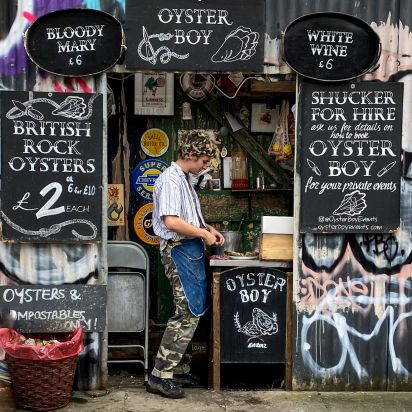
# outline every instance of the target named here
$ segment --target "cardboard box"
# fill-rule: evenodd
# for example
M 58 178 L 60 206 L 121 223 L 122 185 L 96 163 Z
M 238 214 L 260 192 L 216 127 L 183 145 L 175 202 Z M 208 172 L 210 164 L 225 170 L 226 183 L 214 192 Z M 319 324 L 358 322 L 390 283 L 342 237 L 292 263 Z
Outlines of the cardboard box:
M 282 234 L 266 233 L 262 233 L 260 241 L 260 245 L 259 258 L 262 260 L 272 260 L 289 261 L 293 260 L 293 234 Z

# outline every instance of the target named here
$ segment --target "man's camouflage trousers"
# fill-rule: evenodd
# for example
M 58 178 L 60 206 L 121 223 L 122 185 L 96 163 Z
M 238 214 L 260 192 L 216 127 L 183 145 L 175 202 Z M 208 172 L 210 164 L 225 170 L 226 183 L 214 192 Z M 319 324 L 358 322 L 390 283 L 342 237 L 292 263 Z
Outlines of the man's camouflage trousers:
M 152 374 L 160 378 L 168 379 L 173 377 L 173 373 L 179 374 L 186 373 L 190 370 L 189 362 L 191 357 L 185 354 L 186 350 L 194 334 L 200 319 L 192 314 L 189 309 L 187 300 L 175 265 L 171 257 L 171 250 L 176 243 L 170 241 L 162 253 L 162 263 L 165 269 L 165 273 L 170 283 L 172 290 L 175 309 L 173 316 L 169 318 L 157 355 L 154 368 Z

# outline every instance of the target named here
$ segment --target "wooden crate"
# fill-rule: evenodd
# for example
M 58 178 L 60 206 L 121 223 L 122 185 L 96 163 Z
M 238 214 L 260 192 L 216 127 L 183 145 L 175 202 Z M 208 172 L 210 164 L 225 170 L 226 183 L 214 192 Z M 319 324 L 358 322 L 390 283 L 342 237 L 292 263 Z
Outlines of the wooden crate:
M 282 234 L 262 233 L 260 240 L 260 251 L 259 256 L 261 260 L 274 260 L 289 261 L 293 260 L 293 234 Z

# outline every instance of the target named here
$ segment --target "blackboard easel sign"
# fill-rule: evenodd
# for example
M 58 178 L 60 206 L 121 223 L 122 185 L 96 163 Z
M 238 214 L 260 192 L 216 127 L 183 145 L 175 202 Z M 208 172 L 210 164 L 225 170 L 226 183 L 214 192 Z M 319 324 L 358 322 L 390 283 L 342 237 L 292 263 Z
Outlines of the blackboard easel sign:
M 1 119 L 1 207 L 2 235 L 4 240 L 31 241 L 76 241 L 89 242 L 101 239 L 102 194 L 102 94 L 74 94 L 6 91 L 0 93 Z
M 283 363 L 285 359 L 286 325 L 286 301 L 287 275 L 282 271 L 270 268 L 248 267 L 241 267 L 225 271 L 220 273 L 220 297 L 221 323 L 220 327 L 221 341 L 221 363 Z
M 143 8 L 138 1 L 126 0 L 126 20 L 125 24 L 126 40 L 125 66 L 130 69 L 140 69 L 206 71 L 227 71 L 262 72 L 265 25 L 265 2 L 261 0 L 249 2 L 209 0 L 205 2 L 189 2 L 185 0 L 146 2 Z
M 387 233 L 396 230 L 400 223 L 401 136 L 402 126 L 402 116 L 403 84 L 374 82 L 329 84 L 310 81 L 301 79 L 298 137 L 301 144 L 300 163 L 301 185 L 301 232 L 336 233 Z
M 48 286 L 0 286 L 0 313 L 10 313 L 15 322 L 13 327 L 18 331 L 25 333 L 55 332 L 56 333 L 72 331 L 82 325 L 85 332 L 103 332 L 106 327 L 106 285 L 70 285 Z

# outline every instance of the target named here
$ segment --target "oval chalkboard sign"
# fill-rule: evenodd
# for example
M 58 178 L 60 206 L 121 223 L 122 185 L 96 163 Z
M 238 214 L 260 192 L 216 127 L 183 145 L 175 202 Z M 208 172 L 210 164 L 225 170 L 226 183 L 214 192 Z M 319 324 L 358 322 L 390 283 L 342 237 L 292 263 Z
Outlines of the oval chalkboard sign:
M 37 19 L 29 28 L 25 35 L 25 46 L 27 54 L 35 64 L 46 71 L 63 76 L 85 76 L 99 73 L 113 66 L 120 59 L 124 46 L 124 36 L 121 23 L 112 16 L 104 12 L 88 9 L 63 9 L 46 14 Z
M 314 13 L 300 17 L 288 25 L 284 33 L 283 46 L 284 59 L 291 68 L 298 73 L 309 78 L 324 81 L 339 81 L 348 80 L 363 75 L 375 66 L 380 56 L 380 41 L 378 36 L 366 22 L 353 16 L 340 13 L 326 12 L 324 13 Z

